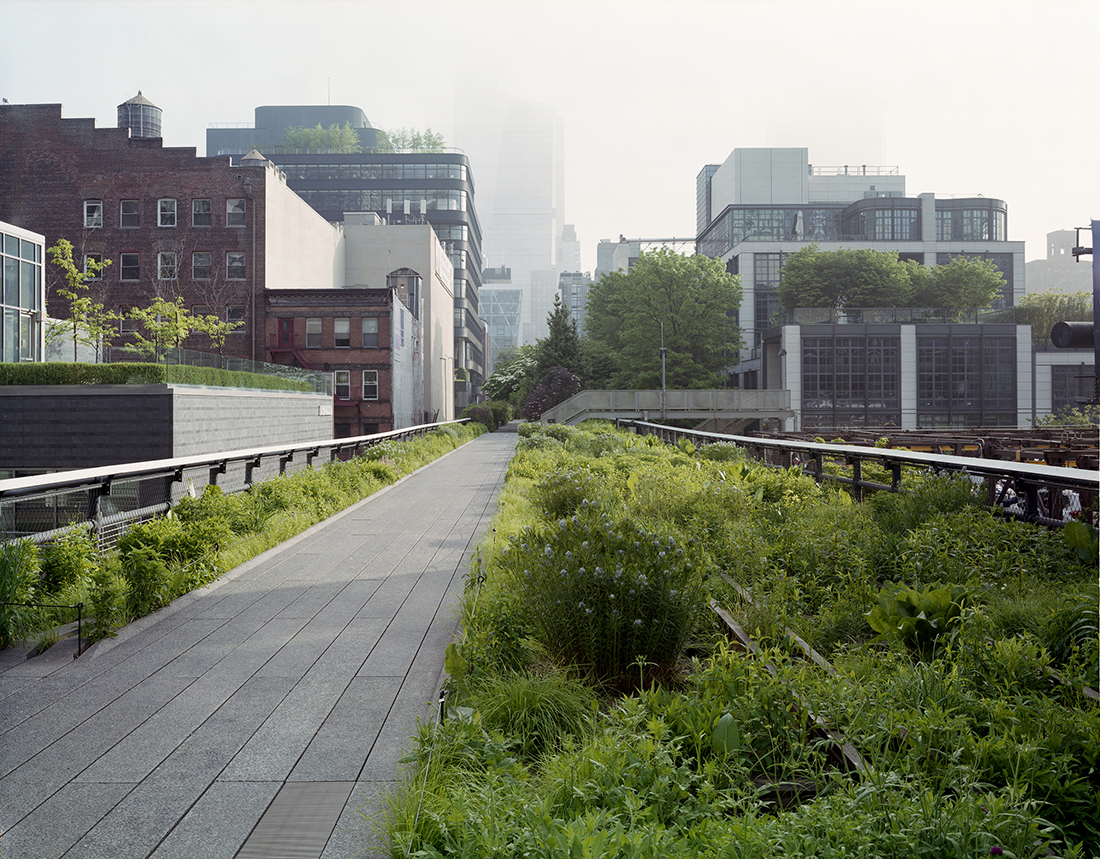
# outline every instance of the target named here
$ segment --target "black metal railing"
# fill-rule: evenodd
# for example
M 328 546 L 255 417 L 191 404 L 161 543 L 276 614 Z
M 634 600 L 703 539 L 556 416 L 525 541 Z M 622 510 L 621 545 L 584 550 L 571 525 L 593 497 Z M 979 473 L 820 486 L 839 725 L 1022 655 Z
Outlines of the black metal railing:
M 684 438 L 696 446 L 721 442 L 737 444 L 753 459 L 778 468 L 797 466 L 820 481 L 828 480 L 850 487 L 856 499 L 862 499 L 864 491 L 898 491 L 906 467 L 942 473 L 963 474 L 986 485 L 986 500 L 1014 517 L 1052 527 L 1060 526 L 1092 507 L 1100 493 L 1100 475 L 1095 470 L 883 448 L 737 436 L 683 429 L 643 421 L 625 420 L 617 422 L 619 426 L 675 444 Z M 864 466 L 870 463 L 885 469 L 891 475 L 889 483 L 864 478 Z
M 321 440 L 170 459 L 115 465 L 0 480 L 0 541 L 26 538 L 42 544 L 74 530 L 90 530 L 100 548 L 110 547 L 132 524 L 152 518 L 169 510 L 183 495 L 199 493 L 208 485 L 217 485 L 227 492 L 244 491 L 260 480 L 313 466 L 318 461 L 331 461 L 357 455 L 370 447 L 388 440 L 401 441 L 416 437 L 448 424 L 465 423 L 466 419 L 421 425 L 364 436 Z

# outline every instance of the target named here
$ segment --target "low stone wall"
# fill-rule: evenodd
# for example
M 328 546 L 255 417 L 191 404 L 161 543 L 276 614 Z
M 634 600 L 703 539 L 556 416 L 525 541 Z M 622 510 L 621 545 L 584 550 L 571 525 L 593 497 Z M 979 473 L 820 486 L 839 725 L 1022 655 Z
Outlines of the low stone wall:
M 162 459 L 331 438 L 333 432 L 332 397 L 324 394 L 163 385 L 71 386 L 0 386 L 0 469 L 72 469 Z

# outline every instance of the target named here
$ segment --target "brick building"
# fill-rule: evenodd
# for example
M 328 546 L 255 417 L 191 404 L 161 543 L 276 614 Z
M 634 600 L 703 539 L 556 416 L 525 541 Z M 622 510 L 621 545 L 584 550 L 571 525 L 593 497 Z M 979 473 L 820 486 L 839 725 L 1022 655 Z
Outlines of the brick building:
M 166 148 L 160 138 L 137 137 L 130 128 L 96 128 L 94 119 L 63 119 L 60 105 L 5 105 L 0 105 L 0 219 L 44 235 L 47 248 L 63 237 L 72 243 L 78 264 L 82 258 L 111 259 L 96 289 L 106 306 L 123 315 L 134 306 L 147 306 L 155 296 L 173 299 L 181 295 L 191 310 L 244 324 L 226 339 L 223 354 L 264 360 L 264 288 L 332 287 L 340 256 L 338 232 L 287 187 L 284 174 L 266 160 L 197 157 L 195 148 Z M 67 309 L 56 293 L 57 274 L 47 277 L 47 310 L 52 317 L 64 317 Z M 192 335 L 183 346 L 209 351 L 205 335 Z M 129 322 L 120 323 L 123 344 Z
M 420 424 L 424 409 L 424 380 L 419 317 L 409 306 L 419 304 L 415 293 L 388 288 L 348 288 L 342 289 L 282 290 L 269 292 L 266 297 L 267 350 L 271 361 L 334 374 L 334 437 L 354 437 Z

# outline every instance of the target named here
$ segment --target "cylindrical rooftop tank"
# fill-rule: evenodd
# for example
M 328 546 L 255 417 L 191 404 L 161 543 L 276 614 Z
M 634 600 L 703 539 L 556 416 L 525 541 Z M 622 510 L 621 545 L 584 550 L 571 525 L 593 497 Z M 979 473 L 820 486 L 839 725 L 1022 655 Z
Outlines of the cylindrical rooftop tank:
M 117 128 L 130 128 L 132 138 L 158 138 L 162 137 L 161 127 L 162 123 L 162 110 L 143 96 L 139 90 L 137 95 L 118 106 L 118 115 Z

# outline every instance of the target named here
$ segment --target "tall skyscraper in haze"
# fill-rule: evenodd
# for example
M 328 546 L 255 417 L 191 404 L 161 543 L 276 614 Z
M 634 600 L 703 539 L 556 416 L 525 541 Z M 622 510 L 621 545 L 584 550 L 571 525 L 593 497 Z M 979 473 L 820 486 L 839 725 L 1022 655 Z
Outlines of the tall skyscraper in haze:
M 575 272 L 581 270 L 581 254 L 580 243 L 573 224 L 566 224 L 562 229 L 557 248 L 557 267 L 560 272 Z
M 553 105 L 493 93 L 471 96 L 463 92 L 464 103 L 456 118 L 456 145 L 462 148 L 478 171 L 478 210 L 485 214 L 483 244 L 487 265 L 511 269 L 511 286 L 523 294 L 520 343 L 531 343 L 547 334 L 547 316 L 551 312 L 558 284 L 557 244 L 564 222 L 564 122 Z

